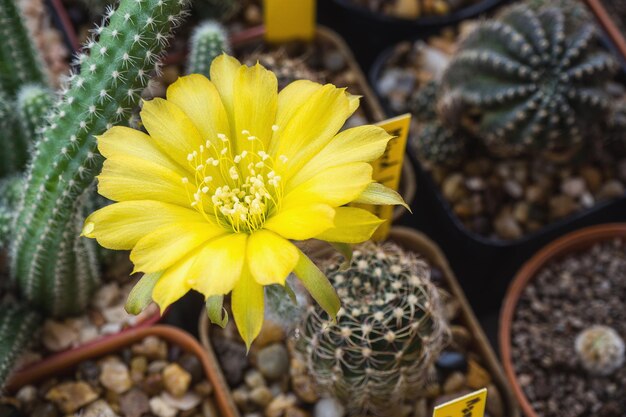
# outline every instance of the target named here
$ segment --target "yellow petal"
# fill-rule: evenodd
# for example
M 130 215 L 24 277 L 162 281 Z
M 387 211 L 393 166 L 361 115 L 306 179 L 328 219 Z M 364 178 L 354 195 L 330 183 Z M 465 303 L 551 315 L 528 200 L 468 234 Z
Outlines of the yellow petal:
M 344 205 L 352 201 L 360 195 L 363 191 L 372 181 L 372 169 L 371 165 L 365 162 L 353 162 L 324 170 L 291 190 L 287 188 L 284 200 L 284 204 L 290 204 L 291 202 L 308 203 L 323 203 L 335 207 Z
M 114 201 L 153 200 L 176 204 L 188 208 L 190 203 L 188 192 L 192 194 L 196 191 L 188 184 L 183 184 L 182 179 L 186 173 L 173 171 L 159 164 L 137 158 L 125 156 L 118 156 L 114 158 L 105 160 L 102 171 L 98 178 L 98 190 L 100 194 Z
M 223 54 L 213 59 L 210 70 L 210 78 L 219 93 L 222 102 L 226 111 L 231 129 L 231 137 L 236 137 L 233 136 L 235 128 L 234 113 L 234 82 L 241 64 L 238 60 L 225 54 Z
M 334 209 L 327 205 L 323 204 L 314 204 L 310 205 L 292 205 L 287 207 L 283 207 L 278 213 L 266 221 L 264 228 L 270 230 L 287 239 L 300 240 L 304 240 L 312 238 L 333 227 Z
M 277 80 L 275 75 L 257 63 L 254 67 L 241 66 L 235 79 L 234 94 L 234 113 L 237 138 L 237 152 L 250 148 L 250 142 L 247 138 L 251 135 L 261 139 L 265 149 L 273 133 L 272 128 L 276 118 L 277 98 Z
M 369 240 L 376 230 L 385 220 L 382 220 L 373 214 L 366 210 L 352 207 L 340 207 L 335 209 L 336 213 L 334 221 L 335 227 L 327 230 L 315 238 L 331 242 L 354 243 L 359 243 Z
M 189 283 L 195 290 L 203 294 L 207 298 L 216 295 L 223 295 L 229 293 L 234 287 L 241 275 L 245 259 L 247 240 L 247 234 L 231 234 L 220 238 L 212 240 L 202 247 L 198 256 L 189 275 Z
M 354 200 L 355 203 L 381 205 L 401 205 L 411 212 L 409 205 L 405 202 L 400 194 L 394 190 L 380 183 L 373 182 L 366 187 L 366 188 L 357 199 Z
M 162 276 L 158 280 L 153 290 L 152 295 L 154 302 L 158 304 L 162 314 L 166 308 L 186 294 L 191 288 L 187 282 L 187 277 L 198 253 L 198 249 L 191 253 L 163 272 Z
M 232 305 L 233 316 L 239 332 L 248 349 L 261 330 L 264 317 L 264 287 L 256 282 L 247 268 L 244 268 L 242 275 L 233 290 L 231 299 Z
M 188 154 L 198 149 L 200 145 L 205 143 L 194 124 L 180 108 L 171 102 L 160 98 L 156 98 L 152 100 L 144 102 L 140 114 L 142 122 L 148 132 L 159 148 L 176 161 L 182 164 L 186 163 Z
M 277 137 L 278 143 L 274 156 L 284 155 L 288 158 L 285 167 L 278 168 L 287 178 L 296 171 L 325 146 L 337 133 L 350 115 L 350 101 L 344 89 L 339 89 L 332 85 L 327 84 L 313 93 L 306 102 L 301 105 L 283 125 L 278 125 Z
M 99 244 L 107 248 L 119 250 L 130 250 L 135 246 L 139 239 L 155 230 L 168 224 L 183 222 L 200 222 L 204 219 L 197 211 L 158 201 L 142 200 L 144 201 L 129 201 L 112 204 L 96 211 L 85 220 L 85 229 L 83 234 L 90 238 L 96 238 Z
M 173 160 L 158 147 L 152 138 L 146 134 L 138 130 L 120 126 L 114 126 L 102 135 L 98 137 L 98 149 L 103 156 L 108 159 L 114 159 L 123 156 L 127 156 L 142 159 L 162 166 L 174 172 L 187 172 L 187 167 L 182 165 Z
M 260 230 L 255 232 L 250 236 L 247 251 L 247 259 L 250 270 L 256 282 L 262 285 L 269 285 L 276 284 L 285 285 L 285 280 L 297 263 L 299 256 L 297 248 L 289 241 L 268 230 Z
M 217 143 L 218 139 L 217 134 L 230 134 L 230 128 L 227 114 L 215 85 L 204 76 L 199 74 L 193 74 L 187 76 L 181 77 L 167 89 L 167 100 L 179 107 L 193 123 L 204 140 L 209 140 Z
M 313 298 L 329 315 L 334 320 L 341 306 L 341 303 L 333 287 L 330 283 L 328 279 L 320 270 L 305 254 L 298 250 L 299 254 L 299 260 L 294 270 L 296 275 Z
M 204 220 L 199 222 L 172 223 L 159 228 L 141 238 L 131 252 L 130 257 L 135 266 L 135 272 L 140 271 L 148 273 L 164 270 L 202 244 L 218 236 L 226 234 L 226 230 Z
M 318 173 L 329 168 L 353 162 L 371 162 L 379 158 L 384 152 L 389 141 L 392 137 L 383 129 L 379 127 L 370 125 L 352 128 L 341 132 L 331 140 L 331 142 L 326 146 L 293 176 L 289 182 L 288 187 L 293 187 L 307 180 Z

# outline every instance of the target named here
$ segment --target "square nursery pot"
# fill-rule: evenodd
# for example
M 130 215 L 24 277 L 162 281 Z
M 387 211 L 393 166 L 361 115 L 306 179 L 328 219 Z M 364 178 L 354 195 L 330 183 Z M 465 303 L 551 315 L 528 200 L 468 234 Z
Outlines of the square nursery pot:
M 155 336 L 171 344 L 179 347 L 184 351 L 197 357 L 201 363 L 203 375 L 213 387 L 213 396 L 221 417 L 238 417 L 237 411 L 231 398 L 228 387 L 224 383 L 220 371 L 213 357 L 209 356 L 198 342 L 192 336 L 181 330 L 173 327 L 160 325 L 141 329 L 137 329 L 117 335 L 93 344 L 79 351 L 67 352 L 35 367 L 30 368 L 12 377 L 7 388 L 7 393 L 15 393 L 22 387 L 40 382 L 46 379 L 72 374 L 81 362 L 100 359 L 137 343 L 150 336 Z
M 499 339 L 500 351 L 507 379 L 526 417 L 539 417 L 539 415 L 533 408 L 522 388 L 519 377 L 515 371 L 512 344 L 512 339 L 517 335 L 513 333 L 513 322 L 522 296 L 526 288 L 541 270 L 552 262 L 573 254 L 586 250 L 598 243 L 609 241 L 619 238 L 626 239 L 626 223 L 615 223 L 588 227 L 568 234 L 552 242 L 540 250 L 519 269 L 507 292 L 501 312 L 500 317 Z M 618 387 L 622 392 L 624 387 Z
M 521 417 L 517 404 L 506 380 L 500 364 L 452 271 L 445 256 L 438 246 L 425 235 L 412 229 L 403 227 L 393 227 L 388 238 L 405 249 L 422 257 L 432 266 L 441 271 L 441 276 L 439 286 L 458 302 L 459 314 L 454 321 L 467 329 L 471 335 L 472 340 L 469 348 L 470 356 L 475 354 L 478 360 L 491 377 L 491 384 L 496 387 L 500 395 L 501 409 L 502 416 L 511 417 Z M 210 334 L 210 324 L 206 313 L 202 310 L 199 321 L 199 331 L 201 343 L 214 362 L 219 363 Z M 322 259 L 330 255 L 334 251 L 327 246 L 317 246 L 317 251 L 309 254 L 313 259 Z M 489 404 L 489 393 L 487 401 Z
M 598 202 L 593 206 L 551 223 L 516 240 L 508 240 L 486 237 L 469 230 L 457 216 L 428 171 L 422 167 L 413 152 L 407 152 L 416 170 L 417 181 L 419 185 L 412 208 L 414 216 L 403 218 L 402 224 L 417 228 L 433 238 L 444 250 L 452 266 L 460 278 L 460 283 L 479 316 L 490 315 L 498 310 L 507 287 L 519 266 L 539 249 L 554 239 L 573 230 L 592 225 L 623 220 L 626 209 L 626 195 L 612 200 Z M 389 103 L 378 90 L 378 83 L 387 62 L 394 54 L 395 47 L 393 46 L 380 53 L 370 72 L 370 81 L 388 115 L 395 115 Z M 606 32 L 602 39 L 620 62 L 625 62 L 620 43 L 624 44 L 624 52 L 626 52 L 626 43 L 620 33 L 607 27 L 607 20 L 599 19 L 601 26 Z M 601 6 L 600 1 L 588 0 L 589 3 L 594 3 L 596 8 Z M 620 80 L 626 79 L 621 73 Z M 626 71 L 626 66 L 621 67 Z
M 444 28 L 455 25 L 464 20 L 478 17 L 511 0 L 477 0 L 446 15 L 436 16 L 424 16 L 413 19 L 406 19 L 372 11 L 365 7 L 354 4 L 354 0 L 319 0 L 319 7 L 320 21 L 335 29 L 348 40 L 361 64 L 364 68 L 368 69 L 380 51 L 402 40 L 418 37 L 422 39 L 440 32 Z

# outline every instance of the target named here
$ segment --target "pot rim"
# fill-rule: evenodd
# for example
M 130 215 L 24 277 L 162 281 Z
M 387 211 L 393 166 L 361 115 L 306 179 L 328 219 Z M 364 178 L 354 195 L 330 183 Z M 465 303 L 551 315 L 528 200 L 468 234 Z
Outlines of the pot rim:
M 512 324 L 520 298 L 524 290 L 542 268 L 552 261 L 560 258 L 571 253 L 587 249 L 596 243 L 618 237 L 626 237 L 626 223 L 609 223 L 584 228 L 565 235 L 551 242 L 530 258 L 517 272 L 507 291 L 500 314 L 499 335 L 500 354 L 506 376 L 515 396 L 519 403 L 524 414 L 528 417 L 538 417 L 519 383 L 513 364 L 511 339 L 512 335 Z
M 13 375 L 9 382 L 8 391 L 12 392 L 25 385 L 35 383 L 49 377 L 57 375 L 76 366 L 83 361 L 98 358 L 138 342 L 149 336 L 156 336 L 178 345 L 185 351 L 194 355 L 200 360 L 206 379 L 214 386 L 214 397 L 223 417 L 239 417 L 233 410 L 233 403 L 228 390 L 220 381 L 221 372 L 217 363 L 212 360 L 195 338 L 181 329 L 164 325 L 156 325 L 156 326 L 140 328 L 121 333 L 79 351 L 70 352 L 66 355 L 59 355 L 41 366 Z

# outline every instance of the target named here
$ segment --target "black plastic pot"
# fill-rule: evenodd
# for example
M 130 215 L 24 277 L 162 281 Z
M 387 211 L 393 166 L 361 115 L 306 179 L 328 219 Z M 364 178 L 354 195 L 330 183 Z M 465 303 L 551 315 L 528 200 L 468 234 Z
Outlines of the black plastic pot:
M 428 171 L 424 170 L 412 152 L 408 151 L 416 171 L 418 187 L 415 199 L 412 204 L 413 216 L 405 216 L 400 223 L 422 230 L 442 247 L 473 307 L 479 316 L 498 311 L 508 286 L 518 268 L 537 251 L 555 238 L 586 226 L 626 220 L 626 195 L 618 199 L 599 203 L 589 209 L 552 223 L 537 231 L 519 239 L 510 241 L 482 236 L 467 229 L 455 214 Z M 379 94 L 377 82 L 386 63 L 393 53 L 393 46 L 384 51 L 376 60 L 370 71 L 370 82 L 386 113 L 390 116 L 395 115 L 386 99 Z
M 412 20 L 395 17 L 373 12 L 366 8 L 357 6 L 349 0 L 319 0 L 319 16 L 322 23 L 331 27 L 341 34 L 351 47 L 360 63 L 367 72 L 379 52 L 391 45 L 405 39 L 424 38 L 440 32 L 443 28 L 455 25 L 464 20 L 475 18 L 499 6 L 513 0 L 483 0 L 477 3 L 455 11 L 445 16 L 426 16 Z

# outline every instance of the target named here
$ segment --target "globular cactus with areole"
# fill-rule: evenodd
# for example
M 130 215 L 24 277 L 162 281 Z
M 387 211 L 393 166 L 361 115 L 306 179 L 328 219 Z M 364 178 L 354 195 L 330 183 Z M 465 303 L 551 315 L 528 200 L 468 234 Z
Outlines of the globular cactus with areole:
M 600 325 L 595 325 L 586 329 L 578 335 L 575 341 L 575 350 L 582 365 L 585 370 L 594 375 L 607 376 L 614 372 L 624 364 L 626 350 L 624 341 L 616 331 L 611 327 Z
M 434 120 L 421 125 L 419 130 L 412 138 L 412 146 L 420 159 L 437 164 L 444 164 L 456 162 L 462 157 L 466 147 L 466 139 L 459 130 L 454 130 L 442 125 L 438 120 Z
M 330 263 L 325 272 L 335 287 L 343 305 L 334 324 L 318 306 L 310 307 L 300 329 L 303 339 L 301 347 L 311 375 L 319 387 L 342 402 L 350 415 L 366 415 L 362 413 L 384 416 L 394 415 L 394 405 L 400 405 L 408 389 L 415 390 L 425 383 L 435 361 L 448 340 L 448 326 L 443 314 L 443 304 L 437 288 L 430 281 L 430 269 L 426 263 L 391 243 L 380 246 L 369 243 L 356 248 L 349 269 L 341 270 L 340 261 Z
M 201 74 L 210 79 L 210 67 L 214 58 L 223 53 L 230 54 L 230 46 L 227 33 L 222 25 L 214 21 L 206 21 L 197 26 L 194 30 L 190 39 L 190 48 L 187 66 L 187 74 Z
M 549 6 L 533 7 L 526 4 L 509 6 L 496 19 L 483 21 L 462 41 L 443 77 L 439 105 L 443 123 L 449 126 L 463 126 L 482 140 L 492 153 L 507 156 L 535 152 L 563 152 L 581 145 L 588 135 L 604 126 L 611 107 L 608 85 L 617 69 L 616 61 L 599 44 L 593 20 L 574 18 L 562 8 Z
M 97 152 L 96 137 L 114 125 L 128 124 L 152 72 L 159 70 L 159 60 L 175 27 L 179 24 L 184 13 L 185 0 L 122 0 L 117 9 L 109 8 L 102 26 L 96 28 L 94 38 L 88 41 L 83 52 L 78 55 L 76 64 L 80 64 L 80 72 L 71 75 L 47 122 L 41 127 L 24 180 L 23 195 L 17 208 L 11 237 L 10 256 L 11 274 L 20 298 L 28 304 L 30 311 L 53 317 L 63 317 L 84 312 L 99 281 L 99 266 L 97 262 L 94 241 L 79 237 L 85 217 L 84 206 L 90 201 L 94 180 L 102 166 L 102 158 Z M 0 363 L 4 368 L 12 357 L 9 353 L 15 350 L 8 346 L 16 341 L 0 338 Z M 4 373 L 0 379 L 0 388 L 4 382 Z

